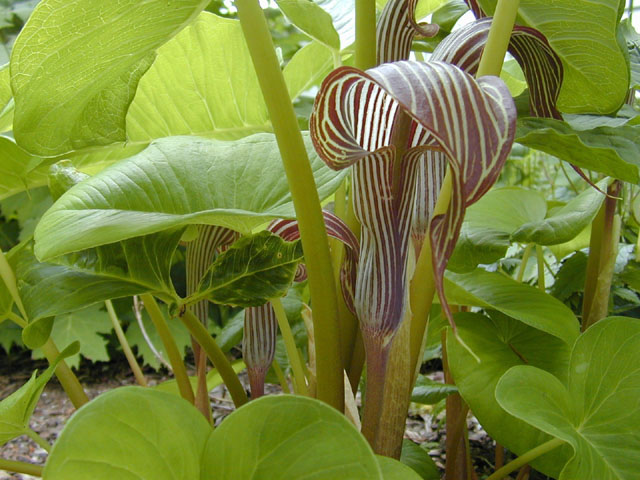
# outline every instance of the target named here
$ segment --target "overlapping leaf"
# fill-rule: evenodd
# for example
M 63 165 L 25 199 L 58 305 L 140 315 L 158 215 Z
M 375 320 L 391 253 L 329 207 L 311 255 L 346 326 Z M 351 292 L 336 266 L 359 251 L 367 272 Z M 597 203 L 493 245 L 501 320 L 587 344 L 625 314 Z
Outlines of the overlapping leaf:
M 190 224 L 221 225 L 246 234 L 268 220 L 295 216 L 292 201 L 275 138 L 272 134 L 259 134 L 233 142 L 221 142 L 194 137 L 174 137 L 156 141 L 140 154 L 114 165 L 88 180 L 74 187 L 61 197 L 43 217 L 35 231 L 36 253 L 42 258 L 51 258 L 65 253 Z M 329 170 L 312 150 L 308 136 L 306 142 L 319 195 L 323 199 L 335 191 L 345 174 Z
M 404 296 L 403 281 L 405 257 L 400 252 L 406 249 L 407 228 L 411 223 L 408 206 L 413 207 L 414 195 L 411 188 L 401 188 L 394 198 L 392 174 L 395 149 L 392 145 L 391 132 L 399 110 L 412 119 L 405 157 L 403 181 L 406 186 L 415 185 L 415 167 L 423 155 L 411 154 L 425 149 L 424 145 L 444 151 L 453 171 L 453 190 L 451 204 L 447 213 L 433 219 L 431 233 L 434 263 L 440 297 L 444 298 L 441 278 L 456 241 L 466 207 L 480 198 L 494 182 L 510 150 L 515 130 L 515 108 L 505 85 L 498 79 L 489 77 L 476 81 L 456 67 L 442 63 L 394 62 L 363 72 L 347 67 L 336 70 L 326 79 L 318 96 L 311 120 L 312 137 L 319 155 L 333 168 L 343 168 L 359 161 L 354 172 L 354 202 L 356 214 L 363 225 L 362 256 L 368 263 L 361 262 L 356 289 L 356 298 L 378 298 L 377 306 L 389 305 L 390 311 L 360 313 L 361 320 L 382 313 L 379 323 L 399 321 L 398 317 L 388 313 L 401 311 L 401 301 L 394 295 Z
M 109 2 L 96 2 L 92 0 L 44 0 L 38 5 L 15 43 L 11 58 L 11 83 L 16 102 L 14 130 L 18 143 L 31 152 L 42 155 L 55 155 L 90 145 L 105 144 L 125 140 L 125 114 L 134 95 L 140 78 L 153 62 L 155 50 L 189 24 L 207 4 L 208 0 L 182 0 L 141 2 L 134 0 L 121 0 Z

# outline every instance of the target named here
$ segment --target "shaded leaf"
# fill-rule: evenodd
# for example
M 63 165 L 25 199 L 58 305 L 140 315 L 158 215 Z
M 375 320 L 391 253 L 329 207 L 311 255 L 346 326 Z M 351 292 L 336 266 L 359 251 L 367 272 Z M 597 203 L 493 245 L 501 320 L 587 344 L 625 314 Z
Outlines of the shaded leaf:
M 333 25 L 331 16 L 317 4 L 309 0 L 277 0 L 278 6 L 289 20 L 301 30 L 317 41 L 334 50 L 341 50 L 340 39 Z
M 423 375 L 419 375 L 411 395 L 411 401 L 428 405 L 433 405 L 444 399 L 449 395 L 458 391 L 457 387 L 454 385 L 444 384 L 441 382 L 434 381 Z
M 392 458 L 380 455 L 376 455 L 376 459 L 378 463 L 384 480 L 418 480 L 421 478 L 413 469 L 397 460 Z
M 428 452 L 412 441 L 407 439 L 403 439 L 400 461 L 418 473 L 423 480 L 440 480 L 440 471 L 433 460 L 428 453 Z
M 217 258 L 203 278 L 195 298 L 187 298 L 186 302 L 192 302 L 196 299 L 207 298 L 216 303 L 247 307 L 263 305 L 270 298 L 283 296 L 293 281 L 296 269 L 303 256 L 301 242 L 286 242 L 276 235 L 264 231 L 251 236 L 244 237 L 237 241 Z

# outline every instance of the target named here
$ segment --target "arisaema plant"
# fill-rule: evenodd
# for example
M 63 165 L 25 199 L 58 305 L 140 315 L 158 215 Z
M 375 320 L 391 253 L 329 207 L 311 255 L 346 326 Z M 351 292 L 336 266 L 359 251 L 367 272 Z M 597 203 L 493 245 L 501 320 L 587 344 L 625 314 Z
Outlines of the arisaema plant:
M 439 478 L 438 469 L 425 452 L 403 438 L 410 401 L 446 401 L 446 480 L 474 479 L 465 423 L 470 410 L 497 443 L 494 480 L 522 467 L 519 478 L 526 478 L 529 466 L 555 478 L 633 479 L 639 467 L 639 427 L 636 318 L 605 318 L 616 305 L 609 292 L 617 280 L 616 254 L 626 209 L 621 184 L 639 182 L 636 111 L 624 103 L 633 99 L 640 41 L 620 22 L 623 0 L 601 0 L 576 7 L 574 0 L 543 1 L 279 0 L 276 6 L 305 42 L 283 68 L 258 0 L 223 2 L 238 20 L 204 12 L 208 0 L 94 2 L 90 0 L 42 0 L 14 44 L 10 65 L 0 71 L 7 98 L 0 117 L 16 138 L 0 137 L 0 195 L 7 196 L 48 183 L 55 200 L 30 237 L 0 257 L 0 317 L 21 325 L 25 344 L 43 350 L 78 411 L 55 442 L 44 469 L 0 459 L 0 467 L 52 479 L 111 478 L 118 471 L 143 479 L 248 478 Z M 89 402 L 73 372 L 60 355 L 50 335 L 59 316 L 104 302 L 115 326 L 120 325 L 111 300 L 140 296 L 176 378 L 157 389 L 120 388 Z M 566 203 L 548 202 L 540 193 L 518 187 L 494 188 L 517 142 L 568 161 L 585 187 Z M 587 234 L 590 252 L 565 263 L 568 269 L 585 257 L 581 317 L 552 295 L 562 276 L 549 265 L 549 252 L 573 251 Z M 0 403 L 0 436 L 9 439 L 22 431 L 44 379 L 34 391 L 28 385 Z M 210 334 L 211 304 L 230 306 L 243 322 L 241 360 L 230 358 L 224 334 Z M 214 427 L 208 392 L 223 382 L 238 410 Z M 440 345 L 446 386 L 418 374 L 425 358 Z M 194 366 L 191 377 L 172 332 L 182 324 L 191 335 Z M 536 251 L 538 288 L 526 284 L 532 252 Z M 277 383 L 295 396 L 271 396 L 265 383 Z M 503 445 L 519 457 L 505 466 L 499 455 Z M 477 18 L 452 27 L 467 9 Z M 247 366 L 249 395 L 237 372 Z M 176 282 L 176 269 L 184 267 L 184 291 Z M 545 285 L 545 269 L 555 275 L 553 290 Z M 637 282 L 633 270 L 624 271 L 625 285 Z

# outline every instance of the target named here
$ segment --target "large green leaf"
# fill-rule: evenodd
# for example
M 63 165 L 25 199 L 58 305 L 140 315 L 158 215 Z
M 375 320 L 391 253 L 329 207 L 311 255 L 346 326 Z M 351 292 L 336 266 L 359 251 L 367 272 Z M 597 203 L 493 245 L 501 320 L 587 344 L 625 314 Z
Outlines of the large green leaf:
M 88 180 L 74 187 L 59 199 L 40 221 L 35 234 L 37 255 L 45 260 L 65 253 L 190 224 L 211 224 L 224 226 L 245 233 L 276 217 L 294 217 L 293 205 L 275 137 L 271 134 L 258 134 L 233 142 L 222 142 L 193 137 L 175 137 L 158 140 L 138 155 L 114 165 Z M 324 200 L 341 184 L 344 173 L 331 171 L 314 153 L 309 137 L 304 135 L 320 197 Z
M 500 405 L 513 415 L 570 444 L 575 453 L 561 471 L 560 480 L 586 479 L 613 480 L 635 480 L 640 470 L 640 404 L 640 320 L 622 317 L 613 317 L 599 322 L 584 333 L 577 341 L 572 351 L 567 380 L 564 374 L 557 378 L 550 373 L 531 366 L 516 366 L 506 372 L 497 385 L 496 396 Z
M 469 347 L 481 359 L 480 364 L 449 334 L 447 344 L 448 363 L 460 393 L 488 434 L 498 442 L 517 454 L 522 454 L 549 439 L 548 435 L 509 415 L 497 402 L 494 395 L 496 385 L 504 373 L 512 366 L 528 364 L 547 370 L 557 375 L 566 377 L 566 369 L 569 361 L 570 347 L 559 339 L 545 333 L 503 316 L 493 315 L 492 319 L 476 314 L 467 313 L 456 315 L 456 322 L 460 336 Z M 537 459 L 533 467 L 553 476 L 559 471 L 569 452 L 560 450 Z
M 231 480 L 255 478 L 291 480 L 306 478 L 333 480 L 338 479 L 382 479 L 378 463 L 366 440 L 343 415 L 320 401 L 305 397 L 289 396 L 267 396 L 252 401 L 229 416 L 211 435 L 202 457 L 204 462 L 201 478 L 215 478 L 219 480 Z
M 192 480 L 201 479 L 201 454 L 211 430 L 203 416 L 189 403 L 174 394 L 138 387 L 122 387 L 107 392 L 83 407 L 68 421 L 50 453 L 44 471 L 44 477 L 48 480 L 111 480 L 115 479 Z
M 0 68 L 0 132 L 8 131 L 12 129 L 13 117 L 15 103 L 14 102 L 10 82 L 10 74 L 9 63 Z
M 310 0 L 277 0 L 278 6 L 291 22 L 304 32 L 317 41 L 334 50 L 340 50 L 340 39 L 333 25 L 331 16 L 317 4 Z
M 311 42 L 303 47 L 298 51 L 284 68 L 283 73 L 289 92 L 291 98 L 294 99 L 302 93 L 313 86 L 318 85 L 321 81 L 331 70 L 333 66 L 333 57 L 330 49 L 318 42 Z
M 497 310 L 532 327 L 554 336 L 571 346 L 579 333 L 579 323 L 571 310 L 555 298 L 535 288 L 517 281 L 499 273 L 492 273 L 479 269 L 467 274 L 459 274 L 448 272 L 445 281 L 445 289 L 448 300 L 451 304 L 477 306 Z
M 225 140 L 234 140 L 254 133 L 272 130 L 266 108 L 239 21 L 220 17 L 204 11 L 192 24 L 158 50 L 156 60 L 139 82 L 138 89 L 126 117 L 126 128 L 129 141 L 138 142 L 148 142 L 161 137 L 190 134 L 205 136 Z
M 581 3 L 578 9 L 574 0 L 555 0 L 551 2 L 542 2 L 538 0 L 520 0 L 517 23 L 536 28 L 548 39 L 550 45 L 563 61 L 564 79 L 558 100 L 558 107 L 562 112 L 573 113 L 585 112 L 590 113 L 610 113 L 616 111 L 624 102 L 629 86 L 629 69 L 626 58 L 626 46 L 619 43 L 617 37 L 618 23 L 623 10 L 624 0 L 593 0 Z M 477 0 L 488 15 L 493 13 L 497 0 Z
M 155 50 L 195 19 L 199 12 L 207 6 L 209 0 L 156 0 L 141 2 L 134 0 L 121 0 L 106 2 L 96 2 L 92 0 L 43 0 L 34 11 L 14 45 L 11 58 L 11 83 L 15 98 L 14 133 L 19 144 L 33 153 L 43 155 L 55 155 L 91 145 L 102 145 L 125 140 L 125 117 L 140 78 L 153 62 Z
M 604 126 L 588 129 L 573 128 L 568 123 L 554 119 L 544 118 L 523 118 L 518 121 L 516 141 L 527 146 L 555 156 L 561 159 L 583 168 L 603 173 L 609 176 L 634 183 L 640 182 L 640 175 L 638 171 L 640 164 L 640 126 L 625 125 L 614 127 Z
M 301 241 L 287 242 L 280 237 L 267 231 L 263 231 L 254 235 L 244 237 L 237 241 L 228 249 L 218 256 L 200 282 L 198 290 L 194 295 L 197 299 L 207 298 L 216 303 L 243 307 L 262 306 L 271 298 L 284 296 L 292 283 L 297 267 L 303 256 Z M 187 297 L 186 302 L 196 301 Z
M 63 359 L 78 352 L 78 344 L 76 343 L 68 346 L 46 370 L 38 377 L 35 371 L 28 381 L 16 391 L 2 400 L 0 403 L 0 446 L 14 438 L 25 434 L 29 429 L 29 420 L 34 411 L 44 387 L 53 374 L 58 363 Z
M 170 279 L 171 259 L 181 236 L 181 229 L 140 237 L 56 258 L 56 263 L 40 263 L 34 256 L 31 245 L 25 246 L 12 260 L 16 274 L 21 297 L 27 311 L 30 321 L 74 311 L 108 299 L 124 297 L 149 292 L 153 292 L 168 301 L 175 301 L 177 297 Z
M 51 337 L 56 345 L 67 345 L 75 341 L 79 342 L 80 347 L 78 353 L 66 359 L 66 363 L 71 367 L 78 368 L 80 361 L 80 355 L 94 362 L 99 361 L 109 361 L 110 358 L 106 348 L 108 340 L 102 334 L 108 334 L 113 327 L 107 312 L 101 309 L 100 305 L 94 305 L 87 308 L 58 316 L 54 319 Z M 39 350 L 33 350 L 32 358 L 44 358 L 44 354 Z

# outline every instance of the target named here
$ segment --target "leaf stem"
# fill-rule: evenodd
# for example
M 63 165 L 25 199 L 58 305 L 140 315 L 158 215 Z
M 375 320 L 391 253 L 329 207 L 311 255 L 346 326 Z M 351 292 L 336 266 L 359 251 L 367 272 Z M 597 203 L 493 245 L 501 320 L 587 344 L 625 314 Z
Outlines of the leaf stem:
M 307 269 L 312 303 L 317 359 L 316 373 L 318 398 L 339 410 L 344 411 L 344 387 L 338 319 L 337 295 L 333 281 L 333 274 L 326 230 L 315 183 L 305 147 L 274 48 L 273 42 L 262 10 L 257 0 L 235 0 L 239 18 L 277 139 L 297 216 Z
M 247 395 L 237 375 L 228 359 L 204 326 L 196 316 L 187 309 L 181 314 L 180 318 L 191 334 L 204 350 L 223 380 L 229 392 L 236 407 L 240 407 L 248 401 Z
M 497 470 L 485 480 L 500 480 L 512 472 L 542 455 L 564 444 L 563 440 L 556 438 L 554 438 L 530 450 L 507 464 L 503 467 Z
M 40 465 L 31 464 L 29 463 L 10 460 L 0 458 L 0 470 L 2 470 L 24 474 L 38 477 L 42 477 L 43 473 L 43 467 Z
M 546 290 L 545 279 L 545 266 L 544 257 L 543 246 L 539 245 L 536 245 L 537 266 L 538 284 L 539 289 L 543 292 L 547 291 Z
M 504 58 L 508 48 L 509 43 L 519 6 L 519 0 L 498 0 L 488 36 L 480 62 L 476 76 L 481 77 L 487 75 L 492 75 L 499 76 L 502 69 Z
M 194 393 L 183 361 L 183 357 L 178 348 L 166 322 L 165 318 L 158 306 L 154 297 L 150 293 L 140 295 L 140 297 L 162 341 L 172 367 L 181 396 L 190 403 L 194 405 Z
M 122 348 L 125 356 L 135 377 L 138 384 L 144 387 L 148 386 L 145 378 L 130 347 L 115 311 L 112 302 L 106 299 L 105 304 L 110 319 L 117 337 Z
M 76 409 L 77 409 L 90 401 L 76 376 L 66 363 L 64 359 L 59 361 L 55 371 L 56 375 L 65 392 Z M 52 339 L 50 337 L 45 344 L 40 348 L 50 364 L 54 364 L 60 353 Z
M 17 306 L 23 318 L 27 321 L 28 317 L 18 291 L 16 279 L 15 275 L 4 253 L 0 248 L 0 277 L 4 282 L 13 300 Z
M 295 342 L 284 308 L 280 299 L 276 297 L 270 300 L 274 310 L 282 336 L 293 373 L 294 382 L 296 393 L 302 395 L 308 395 L 308 391 L 305 379 L 304 370 L 297 349 Z
M 273 364 L 272 362 L 272 367 L 280 384 L 283 391 L 283 393 L 287 394 L 291 393 L 288 386 L 287 381 L 282 370 L 276 360 L 274 359 Z
M 529 242 L 525 248 L 516 280 L 520 283 L 522 283 L 527 264 L 531 255 L 532 250 L 535 244 Z
M 41 447 L 47 452 L 50 452 L 52 445 L 48 442 L 32 429 L 28 428 L 25 433 L 25 434 Z
M 356 32 L 355 55 L 355 67 L 364 70 L 374 67 L 376 64 L 377 53 L 376 48 L 377 44 L 376 37 L 376 2 L 373 0 L 356 0 L 355 8 L 356 10 Z

